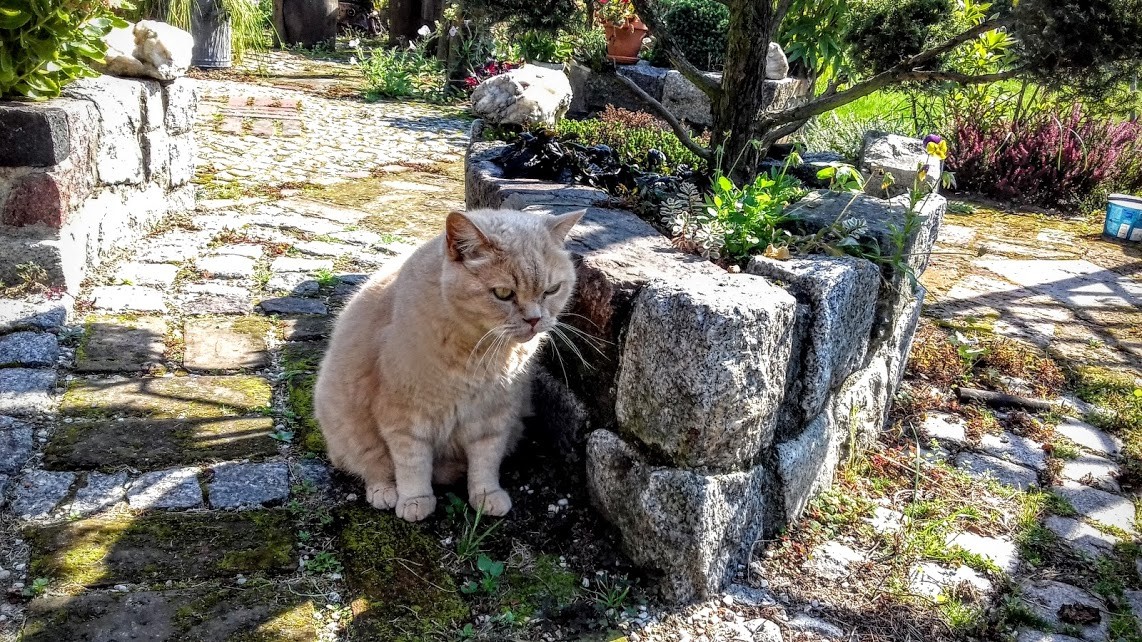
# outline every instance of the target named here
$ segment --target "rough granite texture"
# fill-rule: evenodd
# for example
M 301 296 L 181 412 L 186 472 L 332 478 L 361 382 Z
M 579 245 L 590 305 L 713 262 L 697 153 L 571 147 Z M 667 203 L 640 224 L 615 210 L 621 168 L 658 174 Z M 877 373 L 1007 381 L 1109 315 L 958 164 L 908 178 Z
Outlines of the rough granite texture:
M 246 463 L 225 463 L 214 467 L 212 480 L 208 483 L 209 502 L 213 508 L 233 508 L 257 506 L 284 500 L 289 494 L 289 475 L 288 466 L 285 462 Z
M 51 367 L 55 365 L 60 353 L 57 337 L 53 334 L 27 331 L 20 331 L 6 335 L 0 336 L 0 367 Z
M 14 483 L 14 496 L 10 508 L 16 515 L 27 518 L 43 517 L 49 514 L 67 494 L 77 475 L 70 472 L 54 472 L 39 470 L 31 470 Z
M 565 318 L 594 340 L 581 342 L 587 364 L 547 362 L 554 377 L 540 377 L 536 395 L 557 419 L 547 423 L 571 459 L 586 446 L 588 481 L 594 503 L 620 533 L 622 544 L 637 564 L 651 569 L 664 596 L 677 602 L 717 594 L 757 536 L 769 536 L 798 516 L 812 496 L 829 485 L 839 461 L 849 450 L 869 445 L 884 426 L 893 394 L 900 384 L 925 293 L 906 276 L 861 260 L 813 257 L 781 262 L 756 259 L 745 274 L 731 274 L 706 260 L 679 252 L 658 230 L 629 212 L 596 207 L 607 195 L 595 188 L 505 177 L 497 161 L 507 146 L 482 141 L 482 122 L 474 125 L 466 166 L 467 207 L 516 207 L 542 215 L 587 210 L 566 241 L 577 268 L 576 296 Z M 811 233 L 833 223 L 842 212 L 868 221 L 862 240 L 892 252 L 892 229 L 905 223 L 905 202 L 814 190 L 791 211 L 802 232 Z M 921 207 L 919 224 L 900 249 L 914 274 L 923 272 L 946 207 L 945 199 L 933 194 Z M 656 89 L 658 80 L 640 77 L 637 82 Z M 662 91 L 668 94 L 669 76 L 662 79 Z
M 41 370 L 21 368 L 0 368 L 0 414 L 22 416 L 46 414 L 52 411 L 54 404 L 51 394 L 56 384 L 57 376 L 53 370 Z
M 145 473 L 130 483 L 127 489 L 127 499 L 131 509 L 170 508 L 193 508 L 202 506 L 203 502 L 202 490 L 199 484 L 197 468 L 177 468 L 173 469 Z
M 33 434 L 35 429 L 32 425 L 10 417 L 0 416 L 0 473 L 15 473 L 20 470 L 31 455 L 34 449 Z

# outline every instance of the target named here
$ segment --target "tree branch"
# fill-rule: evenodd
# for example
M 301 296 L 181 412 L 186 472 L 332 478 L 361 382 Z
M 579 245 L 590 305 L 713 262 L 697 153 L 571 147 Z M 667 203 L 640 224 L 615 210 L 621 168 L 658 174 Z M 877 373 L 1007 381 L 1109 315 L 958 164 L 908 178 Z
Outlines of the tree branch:
M 780 31 L 780 26 L 791 7 L 793 0 L 778 0 L 775 8 L 771 22 L 770 31 L 772 40 L 776 41 Z
M 716 105 L 720 102 L 723 92 L 720 84 L 707 76 L 693 64 L 689 61 L 675 43 L 668 29 L 660 18 L 655 0 L 632 0 L 637 14 L 647 26 L 660 45 L 664 47 L 672 63 L 681 74 L 710 98 L 712 105 Z
M 631 79 L 621 74 L 615 73 L 614 76 L 631 90 L 649 107 L 661 118 L 667 122 L 681 142 L 685 147 L 703 160 L 710 161 L 714 155 L 709 149 L 701 146 L 694 141 L 686 127 L 663 105 L 647 93 L 636 83 Z
M 916 69 L 925 63 L 931 61 L 982 34 L 1005 25 L 1007 21 L 998 19 L 987 21 L 963 32 L 932 49 L 920 53 L 843 91 L 824 94 L 802 105 L 764 115 L 759 122 L 759 129 L 765 130 L 774 126 L 806 119 L 831 110 L 870 94 L 891 84 L 905 80 L 948 80 L 967 84 L 991 82 L 1010 78 L 1017 74 L 1019 70 L 973 76 L 951 72 L 929 71 Z

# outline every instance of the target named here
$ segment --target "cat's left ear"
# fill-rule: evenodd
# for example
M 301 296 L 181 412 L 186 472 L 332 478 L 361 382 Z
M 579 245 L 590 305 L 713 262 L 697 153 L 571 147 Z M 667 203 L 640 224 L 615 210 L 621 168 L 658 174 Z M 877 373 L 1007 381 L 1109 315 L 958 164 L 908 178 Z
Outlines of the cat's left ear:
M 572 228 L 576 224 L 581 220 L 586 213 L 586 209 L 566 213 L 564 215 L 548 216 L 547 223 L 548 229 L 555 238 L 560 241 L 564 241 Z

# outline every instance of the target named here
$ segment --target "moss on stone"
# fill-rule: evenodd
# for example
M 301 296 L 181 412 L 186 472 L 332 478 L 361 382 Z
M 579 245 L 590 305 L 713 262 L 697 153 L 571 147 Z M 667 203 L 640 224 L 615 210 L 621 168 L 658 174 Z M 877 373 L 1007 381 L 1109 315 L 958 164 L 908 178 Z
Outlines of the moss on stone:
M 88 587 L 114 584 L 216 577 L 259 571 L 273 572 L 285 570 L 293 565 L 294 542 L 288 514 L 280 511 L 251 511 L 239 513 L 183 513 L 153 514 L 140 517 L 100 518 L 24 530 L 32 549 L 31 573 L 37 577 L 48 577 L 60 584 L 74 584 Z
M 284 372 L 316 372 L 328 346 L 323 342 L 292 342 L 284 345 L 281 351 L 281 365 Z
M 141 470 L 155 470 L 175 465 L 239 459 L 257 459 L 275 456 L 279 446 L 269 437 L 273 429 L 273 421 L 270 417 L 231 418 L 185 420 L 181 419 L 129 419 L 117 422 L 81 421 L 63 425 L 52 437 L 44 452 L 44 467 L 53 470 L 70 470 L 81 469 L 110 471 L 124 465 Z
M 314 388 L 316 381 L 316 374 L 301 374 L 290 377 L 286 382 L 287 402 L 288 410 L 294 415 L 296 442 L 308 452 L 322 454 L 326 452 L 325 442 L 314 414 Z
M 541 555 L 525 569 L 509 569 L 505 583 L 507 587 L 499 601 L 499 611 L 509 610 L 518 617 L 530 618 L 542 611 L 547 612 L 569 605 L 574 601 L 580 585 L 578 575 L 560 566 L 558 558 L 551 555 Z
M 453 579 L 441 566 L 442 552 L 435 538 L 418 526 L 403 521 L 390 512 L 380 512 L 368 507 L 352 506 L 340 510 L 337 515 L 340 526 L 338 541 L 346 566 L 346 579 L 352 592 L 354 618 L 350 632 L 352 639 L 400 642 L 418 642 L 438 639 L 469 616 L 469 609 L 460 598 Z
M 272 392 L 269 382 L 261 377 L 238 375 L 219 377 L 165 377 L 134 379 L 126 381 L 80 380 L 73 381 L 61 400 L 61 413 L 67 416 L 103 419 L 121 416 L 146 417 L 161 419 L 214 418 L 250 413 L 271 406 Z

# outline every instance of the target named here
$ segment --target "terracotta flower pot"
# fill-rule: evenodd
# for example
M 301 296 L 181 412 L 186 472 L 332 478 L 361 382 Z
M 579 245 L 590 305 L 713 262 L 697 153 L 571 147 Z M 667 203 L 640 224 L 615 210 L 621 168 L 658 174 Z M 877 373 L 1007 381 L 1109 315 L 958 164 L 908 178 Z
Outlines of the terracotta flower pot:
M 635 64 L 638 60 L 638 56 L 642 43 L 648 32 L 646 25 L 637 18 L 627 20 L 626 25 L 618 26 L 611 24 L 605 24 L 604 28 L 607 45 L 608 58 L 617 64 Z

